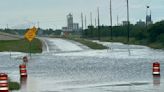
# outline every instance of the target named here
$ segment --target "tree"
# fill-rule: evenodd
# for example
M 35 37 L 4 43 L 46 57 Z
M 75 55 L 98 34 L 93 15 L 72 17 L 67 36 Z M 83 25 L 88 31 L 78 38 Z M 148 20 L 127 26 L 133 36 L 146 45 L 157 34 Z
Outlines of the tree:
M 163 38 L 164 30 L 164 21 L 159 21 L 161 22 L 158 22 L 152 26 L 149 30 L 150 34 L 149 35 L 149 39 L 151 42 L 155 42 L 156 41 L 161 40 L 162 36 Z

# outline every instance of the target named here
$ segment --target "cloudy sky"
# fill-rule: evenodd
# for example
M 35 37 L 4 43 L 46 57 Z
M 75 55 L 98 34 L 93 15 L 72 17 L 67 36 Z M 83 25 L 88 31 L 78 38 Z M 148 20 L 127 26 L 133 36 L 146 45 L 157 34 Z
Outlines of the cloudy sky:
M 93 21 L 96 17 L 97 7 L 101 8 L 100 9 L 100 14 L 101 24 L 108 25 L 110 24 L 109 11 L 109 0 L 0 0 L 0 28 L 5 28 L 8 23 L 9 28 L 21 28 L 30 27 L 31 25 L 35 25 L 39 20 L 40 27 L 45 28 L 52 28 L 56 29 L 57 28 L 61 28 L 62 26 L 66 26 L 66 16 L 68 13 L 72 13 L 74 17 L 74 22 L 76 22 L 80 23 L 80 15 L 82 11 L 87 17 L 87 24 L 90 24 L 90 12 L 94 13 L 93 14 Z M 146 8 L 147 5 L 149 5 L 152 12 L 152 17 L 153 21 L 159 21 L 163 19 L 164 19 L 164 0 L 129 0 L 130 10 L 130 20 L 133 24 L 134 23 L 140 19 L 145 20 Z M 113 23 L 116 24 L 117 22 L 117 15 L 119 18 L 119 23 L 121 23 L 121 21 L 126 20 L 126 0 L 112 0 L 113 16 Z

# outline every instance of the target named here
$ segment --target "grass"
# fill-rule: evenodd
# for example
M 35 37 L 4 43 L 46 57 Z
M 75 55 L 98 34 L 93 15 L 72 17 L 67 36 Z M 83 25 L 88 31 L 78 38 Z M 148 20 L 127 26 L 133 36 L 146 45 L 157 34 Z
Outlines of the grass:
M 102 36 L 101 41 L 112 42 L 121 42 L 127 44 L 127 38 L 125 37 L 113 37 L 112 41 L 110 37 L 103 37 Z M 137 40 L 136 42 L 135 38 L 130 38 L 129 41 L 130 44 L 137 44 Z
M 0 52 L 6 51 L 10 51 L 23 52 L 29 53 L 30 51 L 29 49 L 30 45 L 29 41 L 28 41 L 25 39 L 22 39 L 18 40 L 7 40 L 3 41 L 5 40 L 0 40 Z M 31 42 L 31 53 L 41 53 L 42 51 L 42 42 L 40 40 L 36 39 L 35 39 Z
M 17 82 L 9 82 L 9 90 L 19 90 L 20 88 L 20 84 Z
M 107 47 L 102 45 L 103 44 L 99 44 L 95 42 L 90 41 L 90 40 L 79 38 L 70 38 L 70 40 L 73 40 L 85 45 L 92 49 L 97 49 L 95 50 L 103 49 L 107 49 Z
M 152 43 L 148 45 L 150 47 L 156 49 L 164 49 L 164 45 L 162 43 L 154 42 L 156 43 Z
M 147 39 L 139 40 L 138 40 L 134 38 L 130 38 L 129 40 L 129 44 L 139 45 L 142 45 L 150 47 L 154 49 L 164 49 L 164 45 L 162 43 L 158 42 L 150 43 Z M 127 41 L 127 37 L 113 37 L 113 40 L 110 39 L 110 37 L 103 37 L 102 36 L 101 41 L 112 42 L 120 42 L 126 44 L 128 44 Z

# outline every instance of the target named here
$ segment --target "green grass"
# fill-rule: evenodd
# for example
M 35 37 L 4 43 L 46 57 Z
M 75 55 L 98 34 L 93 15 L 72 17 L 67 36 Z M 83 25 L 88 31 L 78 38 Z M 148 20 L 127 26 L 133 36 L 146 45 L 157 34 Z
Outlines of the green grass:
M 137 45 L 142 45 L 147 46 L 154 49 L 164 49 L 164 44 L 161 42 L 156 42 L 152 43 L 147 40 L 149 39 L 144 39 L 140 40 L 136 39 L 133 37 L 129 38 L 129 44 L 127 41 L 127 37 L 113 37 L 113 39 L 112 41 L 110 37 L 101 37 L 101 40 L 99 41 L 106 42 L 118 42 L 126 44 Z M 79 38 L 81 37 L 74 35 L 76 36 L 72 35 L 67 38 L 69 39 L 74 40 L 79 42 L 93 49 L 105 49 L 108 47 L 100 46 L 100 44 L 98 45 L 96 45 L 97 43 L 92 42 L 88 39 L 92 39 L 92 40 L 95 38 Z
M 78 42 L 87 46 L 92 49 L 98 49 L 96 50 L 101 49 L 107 49 L 107 47 L 102 45 L 103 44 L 99 44 L 95 42 L 93 42 L 89 40 L 80 38 L 70 38 L 70 39 Z
M 121 42 L 127 44 L 127 37 L 113 37 L 112 41 L 110 37 L 103 37 L 102 36 L 101 41 L 112 42 Z M 137 40 L 136 42 L 135 38 L 130 38 L 129 41 L 130 44 L 137 44 Z
M 152 43 L 148 45 L 150 47 L 156 49 L 164 49 L 164 45 L 161 43 L 155 42 L 157 43 Z
M 164 49 L 164 45 L 162 43 L 158 42 L 150 43 L 147 39 L 139 40 L 138 40 L 134 38 L 130 38 L 129 43 L 130 44 L 138 45 L 142 45 L 150 47 L 154 49 Z M 125 44 L 129 44 L 127 42 L 127 37 L 113 37 L 113 40 L 110 39 L 110 37 L 103 37 L 102 36 L 101 41 L 112 42 L 120 42 Z
M 9 90 L 19 90 L 20 88 L 20 84 L 17 82 L 9 82 Z
M 6 51 L 10 51 L 23 52 L 29 53 L 30 52 L 29 48 L 30 46 L 30 42 L 25 39 L 21 39 L 19 40 L 7 40 L 3 41 L 5 40 L 0 40 L 0 52 Z M 31 53 L 41 53 L 42 51 L 42 42 L 40 40 L 36 39 L 34 39 L 31 43 Z

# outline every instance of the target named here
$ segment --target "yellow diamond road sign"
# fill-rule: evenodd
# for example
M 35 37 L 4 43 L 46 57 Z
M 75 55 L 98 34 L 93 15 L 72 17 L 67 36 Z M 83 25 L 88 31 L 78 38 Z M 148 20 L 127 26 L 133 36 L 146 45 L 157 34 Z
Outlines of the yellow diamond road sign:
M 29 40 L 30 42 L 35 38 L 37 29 L 34 27 L 33 28 L 28 30 L 25 35 L 25 38 Z

